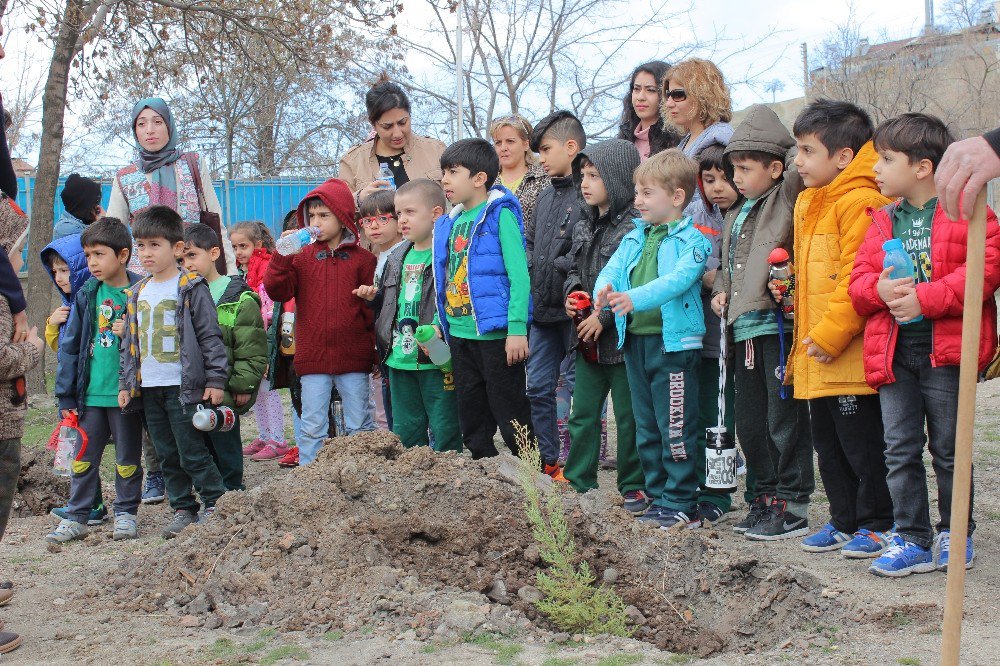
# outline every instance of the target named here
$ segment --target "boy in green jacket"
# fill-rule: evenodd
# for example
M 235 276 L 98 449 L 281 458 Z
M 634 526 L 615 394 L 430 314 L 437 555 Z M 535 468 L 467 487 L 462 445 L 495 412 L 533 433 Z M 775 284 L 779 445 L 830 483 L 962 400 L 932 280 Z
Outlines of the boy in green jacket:
M 197 272 L 205 278 L 217 308 L 219 323 L 230 369 L 223 404 L 233 407 L 238 416 L 246 413 L 254 403 L 268 361 L 268 346 L 259 297 L 240 276 L 223 276 L 218 273 L 215 263 L 222 251 L 222 245 L 216 232 L 207 225 L 190 225 L 184 232 L 184 265 L 187 270 Z M 227 490 L 243 490 L 243 456 L 238 417 L 234 427 L 227 432 L 217 431 L 205 434 L 206 444 L 211 452 Z

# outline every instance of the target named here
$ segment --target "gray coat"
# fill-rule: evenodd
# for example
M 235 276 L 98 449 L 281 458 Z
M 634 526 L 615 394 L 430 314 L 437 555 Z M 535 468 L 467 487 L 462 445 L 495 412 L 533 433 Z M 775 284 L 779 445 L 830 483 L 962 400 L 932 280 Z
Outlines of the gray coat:
M 393 334 L 396 324 L 403 263 L 406 255 L 414 245 L 408 241 L 397 247 L 388 257 L 383 272 L 378 293 L 373 305 L 377 312 L 375 327 L 376 345 L 380 362 L 385 362 L 392 350 Z M 424 269 L 423 273 L 418 325 L 429 325 L 435 323 L 436 311 L 436 293 L 432 262 L 428 262 Z M 422 350 L 417 353 L 420 363 L 431 363 Z

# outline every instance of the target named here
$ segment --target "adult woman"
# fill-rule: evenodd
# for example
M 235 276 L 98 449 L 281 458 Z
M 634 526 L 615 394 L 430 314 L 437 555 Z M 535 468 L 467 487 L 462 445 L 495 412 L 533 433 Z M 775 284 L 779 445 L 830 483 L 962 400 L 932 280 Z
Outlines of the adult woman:
M 526 221 L 532 212 L 539 193 L 549 185 L 550 180 L 538 163 L 529 146 L 532 126 L 525 118 L 516 114 L 495 119 L 490 125 L 490 132 L 500 163 L 499 181 L 517 197 L 522 206 L 523 216 Z
M 387 165 L 392 172 L 397 187 L 413 179 L 427 178 L 440 182 L 442 175 L 439 161 L 445 147 L 440 140 L 413 134 L 411 125 L 410 102 L 403 89 L 383 76 L 368 92 L 365 99 L 368 117 L 374 129 L 374 135 L 364 142 L 351 148 L 341 160 L 338 177 L 346 182 L 354 194 L 357 204 L 378 189 L 386 187 L 390 184 L 378 178 L 382 165 Z
M 631 74 L 629 90 L 624 98 L 622 121 L 619 127 L 619 138 L 633 142 L 640 154 L 641 161 L 663 150 L 676 146 L 680 137 L 672 127 L 666 124 L 660 114 L 661 102 L 661 88 L 665 74 L 671 67 L 663 61 L 651 61 L 638 66 Z

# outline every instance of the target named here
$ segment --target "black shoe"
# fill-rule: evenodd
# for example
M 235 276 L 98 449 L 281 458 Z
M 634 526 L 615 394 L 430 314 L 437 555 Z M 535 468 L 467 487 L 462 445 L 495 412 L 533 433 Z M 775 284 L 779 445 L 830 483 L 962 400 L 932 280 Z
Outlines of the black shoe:
M 804 536 L 809 533 L 808 520 L 786 511 L 786 501 L 775 499 L 762 519 L 753 527 L 747 530 L 744 534 L 747 539 L 762 541 L 774 541 Z
M 740 533 L 744 533 L 749 529 L 757 525 L 767 512 L 769 503 L 769 498 L 765 495 L 760 495 L 752 500 L 749 504 L 749 512 L 745 518 L 733 526 L 733 531 Z
M 702 501 L 697 503 L 696 516 L 701 522 L 704 527 L 704 523 L 717 524 L 723 520 L 726 514 L 723 510 L 711 502 L 706 501 Z
M 623 493 L 623 508 L 630 513 L 636 516 L 643 515 L 651 505 L 652 501 L 644 491 L 640 490 L 634 490 Z

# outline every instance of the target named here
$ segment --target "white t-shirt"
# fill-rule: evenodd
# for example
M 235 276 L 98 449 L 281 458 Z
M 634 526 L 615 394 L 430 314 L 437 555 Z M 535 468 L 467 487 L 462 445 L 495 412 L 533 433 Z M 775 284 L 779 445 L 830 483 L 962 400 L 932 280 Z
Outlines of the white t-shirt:
M 139 293 L 137 306 L 141 383 L 142 387 L 179 386 L 181 382 L 181 373 L 179 335 L 176 319 L 180 272 L 177 276 L 164 282 L 148 281 Z

